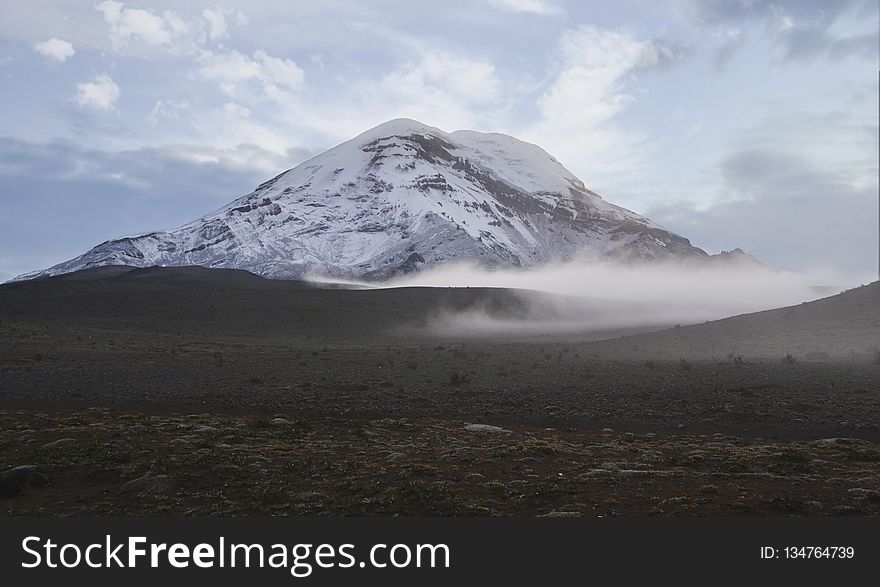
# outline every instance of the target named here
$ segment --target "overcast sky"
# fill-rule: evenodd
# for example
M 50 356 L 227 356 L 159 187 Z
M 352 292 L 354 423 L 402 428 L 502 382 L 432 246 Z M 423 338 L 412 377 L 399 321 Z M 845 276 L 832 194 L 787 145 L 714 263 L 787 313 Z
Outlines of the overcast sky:
M 615 2 L 544 0 L 485 0 L 425 2 L 387 0 L 137 1 L 31 0 L 0 3 L 0 280 L 66 260 L 109 238 L 178 226 L 219 207 L 268 178 L 341 141 L 393 117 L 408 117 L 450 131 L 463 128 L 507 133 L 540 145 L 608 200 L 642 213 L 711 252 L 740 247 L 772 266 L 808 273 L 817 281 L 855 283 L 876 279 L 878 198 L 878 9 L 877 0 L 619 0 Z

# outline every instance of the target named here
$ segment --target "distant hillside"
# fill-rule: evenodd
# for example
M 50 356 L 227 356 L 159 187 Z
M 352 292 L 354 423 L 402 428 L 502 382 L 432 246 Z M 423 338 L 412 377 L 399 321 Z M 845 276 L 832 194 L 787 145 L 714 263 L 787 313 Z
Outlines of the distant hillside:
M 676 360 L 680 358 L 732 360 L 734 356 L 779 360 L 789 353 L 798 361 L 837 359 L 873 360 L 873 354 L 880 345 L 880 282 L 800 305 L 733 317 L 707 323 L 651 331 L 663 327 L 647 306 L 556 295 L 534 291 L 494 288 L 411 287 L 356 290 L 291 281 L 267 279 L 242 270 L 195 267 L 155 268 L 101 267 L 53 277 L 0 285 L 0 327 L 22 321 L 81 331 L 188 332 L 199 336 L 274 339 L 286 344 L 292 341 L 384 341 L 397 337 L 474 339 L 487 336 L 512 341 L 527 337 L 589 343 L 584 351 L 611 359 Z M 624 329 L 604 319 L 624 313 L 642 318 Z
M 621 357 L 655 359 L 684 357 L 728 359 L 731 353 L 745 358 L 763 358 L 780 359 L 788 353 L 798 360 L 847 359 L 869 359 L 880 345 L 880 281 L 833 296 L 789 307 L 742 315 L 697 325 L 678 327 L 655 332 L 593 343 L 591 347 L 597 354 Z
M 560 321 L 554 310 L 568 300 L 560 296 L 531 291 L 492 288 L 407 287 L 382 289 L 355 289 L 327 284 L 319 286 L 305 282 L 267 279 L 242 270 L 195 267 L 161 267 L 138 268 L 107 266 L 54 276 L 0 285 L 0 333 L 4 325 L 45 324 L 47 328 L 65 328 L 81 335 L 118 332 L 180 333 L 208 337 L 233 337 L 239 339 L 277 340 L 279 344 L 316 342 L 388 341 L 398 336 L 425 338 L 447 337 L 432 326 L 442 316 L 484 313 L 521 325 L 536 324 L 527 334 L 542 335 L 541 321 Z M 581 335 L 592 340 L 625 333 L 650 330 L 650 325 L 639 329 L 595 329 Z M 597 312 L 586 301 L 576 313 Z

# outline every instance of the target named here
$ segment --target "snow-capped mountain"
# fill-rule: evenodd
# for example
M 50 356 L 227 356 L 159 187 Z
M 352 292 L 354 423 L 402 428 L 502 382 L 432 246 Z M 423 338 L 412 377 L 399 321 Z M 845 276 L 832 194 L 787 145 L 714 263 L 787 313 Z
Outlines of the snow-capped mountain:
M 579 257 L 618 261 L 710 257 L 705 252 L 642 216 L 603 200 L 541 148 L 506 135 L 462 130 L 449 133 L 408 119 L 396 119 L 374 128 L 275 177 L 221 209 L 173 230 L 109 240 L 73 259 L 22 278 L 48 276 L 104 265 L 153 266 L 193 265 L 243 269 L 271 278 L 299 278 L 309 275 L 377 279 L 449 262 L 468 261 L 491 267 L 527 267 Z

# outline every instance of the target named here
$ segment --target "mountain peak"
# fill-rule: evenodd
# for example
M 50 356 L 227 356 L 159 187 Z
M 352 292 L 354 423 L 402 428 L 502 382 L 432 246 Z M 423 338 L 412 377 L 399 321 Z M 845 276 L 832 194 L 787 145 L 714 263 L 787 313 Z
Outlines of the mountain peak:
M 577 258 L 607 261 L 648 260 L 670 258 L 709 258 L 703 251 L 638 214 L 606 202 L 540 147 L 503 134 L 461 130 L 449 133 L 411 119 L 399 118 L 383 123 L 270 180 L 221 209 L 173 230 L 106 241 L 80 256 L 29 277 L 52 275 L 111 264 L 139 267 L 192 265 L 244 269 L 266 277 L 299 279 L 315 274 L 332 277 L 379 279 L 449 262 L 467 262 L 489 267 L 529 267 Z
M 439 129 L 409 118 L 395 118 L 380 124 L 356 136 L 354 140 L 360 142 L 395 136 L 409 136 L 415 134 L 432 134 L 438 136 L 446 136 L 447 133 Z

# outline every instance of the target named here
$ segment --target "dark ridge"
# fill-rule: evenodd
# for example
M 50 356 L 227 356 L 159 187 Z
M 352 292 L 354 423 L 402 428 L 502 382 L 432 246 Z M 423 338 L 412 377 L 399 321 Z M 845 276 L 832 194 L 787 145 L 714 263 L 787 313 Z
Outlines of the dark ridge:
M 246 270 L 219 268 L 209 268 L 200 266 L 160 267 L 156 266 L 143 268 L 118 265 L 112 265 L 86 269 L 51 277 L 41 277 L 30 280 L 9 283 L 0 285 L 0 291 L 29 291 L 35 293 L 48 294 L 58 291 L 69 291 L 73 288 L 99 289 L 103 291 L 125 290 L 190 289 L 297 289 L 314 287 L 311 283 L 300 281 L 275 280 L 262 277 Z
M 592 344 L 596 351 L 602 354 L 649 359 L 675 358 L 716 359 L 730 361 L 737 357 L 782 359 L 789 355 L 795 360 L 838 359 L 850 359 L 870 357 L 880 348 L 880 282 L 874 282 L 832 296 L 794 306 L 741 315 L 695 325 L 684 326 L 620 339 L 608 340 Z

